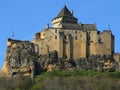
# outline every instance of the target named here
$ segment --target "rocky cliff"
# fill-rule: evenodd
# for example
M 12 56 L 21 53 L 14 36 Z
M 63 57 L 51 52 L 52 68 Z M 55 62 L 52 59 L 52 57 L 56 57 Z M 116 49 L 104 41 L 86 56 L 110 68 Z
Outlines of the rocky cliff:
M 3 68 L 2 72 L 3 71 L 5 74 L 10 76 L 15 75 L 18 73 L 24 74 L 27 75 L 34 75 L 34 71 L 35 67 L 34 68 L 35 64 L 35 60 L 37 60 L 35 51 L 34 50 L 34 44 L 28 41 L 23 41 L 8 39 L 7 48 L 5 62 Z M 4 71 L 5 69 L 5 72 Z
M 37 75 L 41 73 L 41 72 L 50 71 L 55 69 L 64 70 L 76 70 L 74 69 L 83 70 L 93 70 L 106 71 L 111 71 L 115 70 L 115 69 L 117 65 L 112 56 L 108 56 L 102 55 L 103 56 L 98 55 L 94 56 L 95 55 L 90 56 L 87 58 L 80 58 L 76 60 L 68 60 L 64 57 L 65 58 L 59 58 L 58 56 L 58 52 L 56 50 L 49 52 L 48 50 L 48 54 L 40 55 L 35 51 L 35 45 L 29 41 L 24 41 L 8 39 L 6 55 L 4 63 L 2 70 L 3 75 L 9 77 L 18 75 L 19 74 L 26 75 L 24 76 L 29 76 L 34 77 L 32 76 Z
M 49 52 L 47 53 L 49 54 L 43 55 L 38 55 L 35 51 L 35 45 L 29 41 L 24 41 L 16 40 L 8 39 L 7 48 L 6 55 L 4 63 L 2 70 L 2 72 L 6 77 L 20 74 L 27 76 L 32 76 L 38 74 L 39 74 L 43 71 L 51 70 L 51 68 L 55 67 L 55 65 L 58 59 L 57 51 Z

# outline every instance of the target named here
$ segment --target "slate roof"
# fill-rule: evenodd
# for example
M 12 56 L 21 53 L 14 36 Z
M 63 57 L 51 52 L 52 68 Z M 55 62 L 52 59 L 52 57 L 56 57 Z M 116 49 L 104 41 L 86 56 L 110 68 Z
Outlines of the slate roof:
M 57 16 L 58 17 L 66 16 L 70 17 L 74 17 L 73 16 L 66 6 L 67 5 L 65 5 Z
M 86 30 L 88 31 L 89 30 L 97 30 L 97 28 L 95 24 L 83 24 L 82 27 L 83 25 L 83 30 L 87 31 Z

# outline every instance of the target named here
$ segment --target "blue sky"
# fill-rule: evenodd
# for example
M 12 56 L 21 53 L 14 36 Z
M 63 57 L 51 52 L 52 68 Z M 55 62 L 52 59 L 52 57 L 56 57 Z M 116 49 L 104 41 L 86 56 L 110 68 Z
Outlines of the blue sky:
M 59 12 L 65 4 L 66 4 L 69 9 L 74 11 L 74 16 L 78 18 L 79 19 L 79 23 L 86 23 L 91 24 L 96 23 L 97 25 L 98 30 L 102 31 L 107 29 L 109 28 L 108 26 L 109 24 L 112 31 L 115 36 L 115 52 L 120 52 L 120 47 L 119 49 L 120 43 L 120 0 L 77 0 L 0 0 L 0 67 L 2 67 L 5 56 L 6 47 L 7 39 L 12 37 L 12 29 L 14 32 L 14 37 L 15 39 L 24 40 L 31 40 L 34 38 L 34 34 L 37 32 L 39 32 L 49 23 L 51 26 L 51 21 Z

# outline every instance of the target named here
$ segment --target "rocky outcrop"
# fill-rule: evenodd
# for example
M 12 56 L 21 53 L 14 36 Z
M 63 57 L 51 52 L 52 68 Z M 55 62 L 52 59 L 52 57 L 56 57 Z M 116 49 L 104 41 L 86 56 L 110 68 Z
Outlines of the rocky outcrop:
M 19 74 L 26 75 L 24 76 L 29 76 L 34 77 L 32 76 L 37 75 L 43 72 L 54 70 L 77 70 L 88 70 L 105 71 L 114 71 L 116 69 L 116 65 L 117 65 L 112 56 L 108 56 L 102 55 L 103 56 L 97 55 L 92 55 L 87 58 L 80 58 L 76 60 L 71 59 L 67 60 L 66 58 L 58 58 L 58 52 L 56 50 L 52 51 L 48 51 L 48 54 L 40 55 L 35 51 L 35 45 L 29 41 L 24 41 L 8 39 L 7 47 L 6 56 L 2 70 L 3 75 L 8 77 L 15 76 Z
M 92 55 L 87 58 L 82 58 L 78 59 L 74 62 L 76 62 L 76 68 L 82 70 L 88 70 L 103 71 L 114 71 L 116 69 L 117 65 L 117 64 L 113 57 L 112 56 L 100 55 Z
M 34 71 L 35 67 L 35 60 L 37 60 L 36 55 L 34 48 L 34 44 L 28 41 L 23 41 L 8 39 L 7 48 L 5 62 L 6 62 L 4 66 L 4 68 L 6 68 L 8 72 L 7 72 L 9 76 L 13 75 L 17 75 L 19 73 L 26 75 L 30 75 L 33 76 L 35 72 L 34 73 L 35 69 Z M 2 70 L 3 72 L 5 71 L 3 70 Z
M 57 51 L 53 51 L 51 52 L 47 52 L 49 53 L 44 55 L 40 55 L 39 54 L 38 59 L 36 62 L 36 69 L 37 67 L 36 71 L 37 69 L 36 73 L 39 74 L 44 71 L 48 71 L 53 70 L 54 65 L 56 68 L 56 65 L 58 61 L 58 55 Z
M 39 74 L 44 71 L 49 71 L 53 69 L 53 66 L 56 66 L 56 64 L 58 61 L 58 56 L 57 51 L 47 52 L 49 53 L 44 55 L 40 55 L 36 52 L 35 51 L 35 45 L 29 41 L 24 41 L 16 40 L 8 39 L 7 47 L 6 56 L 2 70 L 2 73 L 4 73 L 6 77 L 10 76 L 14 76 L 20 74 L 27 76 L 33 76 Z

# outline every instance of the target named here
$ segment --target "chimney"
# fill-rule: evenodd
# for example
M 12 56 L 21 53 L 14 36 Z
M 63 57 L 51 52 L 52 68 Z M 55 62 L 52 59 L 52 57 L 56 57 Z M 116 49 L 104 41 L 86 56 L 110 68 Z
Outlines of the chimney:
M 48 25 L 47 23 L 46 28 L 49 28 L 49 24 Z
M 74 13 L 74 11 L 72 9 L 71 12 L 72 16 Z

